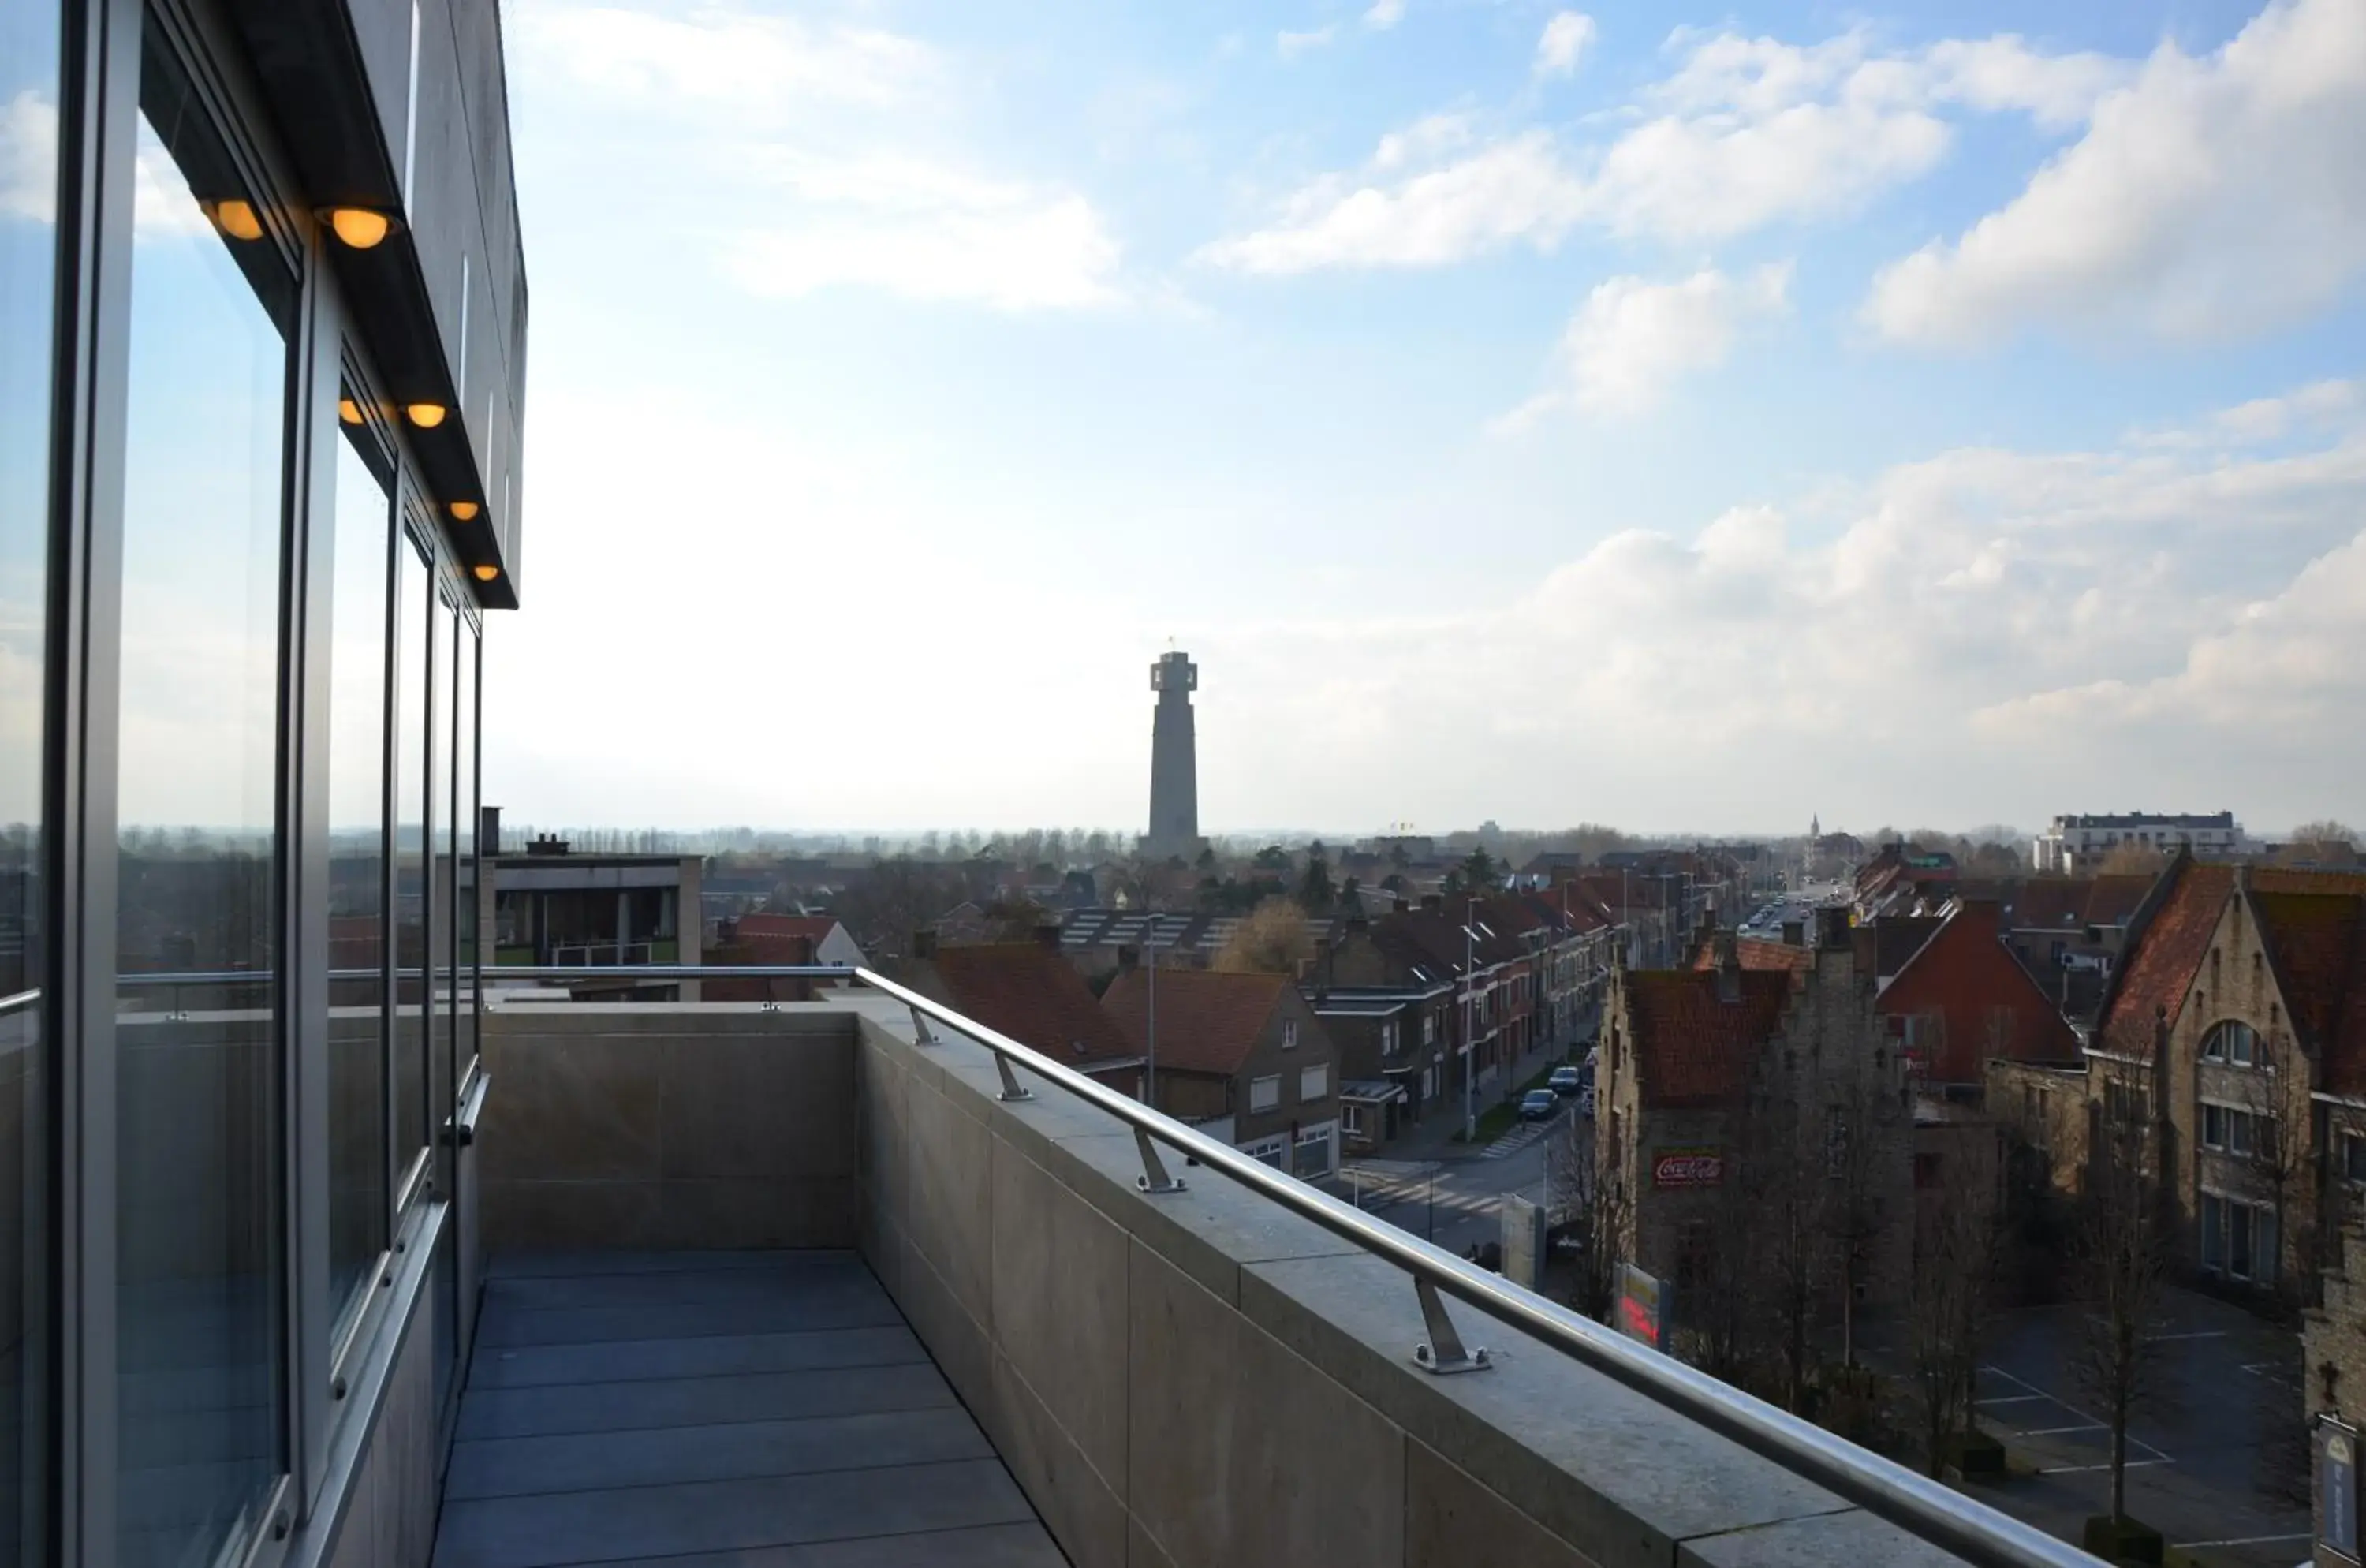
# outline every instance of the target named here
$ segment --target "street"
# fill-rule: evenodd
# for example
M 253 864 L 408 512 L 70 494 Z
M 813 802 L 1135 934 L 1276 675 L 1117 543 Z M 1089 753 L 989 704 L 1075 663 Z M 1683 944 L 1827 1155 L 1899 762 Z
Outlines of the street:
M 1499 1155 L 1478 1153 L 1426 1161 L 1369 1159 L 1342 1167 L 1341 1195 L 1411 1234 L 1460 1254 L 1480 1244 L 1500 1241 L 1499 1201 L 1504 1193 L 1514 1193 L 1544 1202 L 1549 1145 L 1566 1136 L 1574 1106 L 1568 1100 L 1549 1122 L 1516 1123 L 1505 1144 L 1521 1142 L 1520 1134 L 1532 1131 L 1536 1135 Z

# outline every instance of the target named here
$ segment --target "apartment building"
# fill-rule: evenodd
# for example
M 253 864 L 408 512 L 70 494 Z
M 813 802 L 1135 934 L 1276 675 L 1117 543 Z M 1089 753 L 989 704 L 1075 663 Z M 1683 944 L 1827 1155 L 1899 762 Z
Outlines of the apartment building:
M 2032 866 L 2040 873 L 2069 875 L 2092 874 L 2114 849 L 2129 845 L 2167 854 L 2182 850 L 2203 859 L 2227 859 L 2243 852 L 2248 840 L 2231 810 L 2203 814 L 2103 813 L 2057 816 L 2032 842 Z

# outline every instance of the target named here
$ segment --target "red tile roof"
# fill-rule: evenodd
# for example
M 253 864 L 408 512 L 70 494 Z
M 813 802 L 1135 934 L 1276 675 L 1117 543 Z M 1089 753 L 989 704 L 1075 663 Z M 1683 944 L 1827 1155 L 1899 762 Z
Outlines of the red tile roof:
M 2163 1013 L 2173 1026 L 2188 995 L 2236 880 L 2233 867 L 2179 859 L 2163 876 L 2175 878 L 2125 956 L 2098 1032 L 2102 1050 L 2148 1062 L 2153 1055 L 2157 1018 Z
M 841 923 L 835 917 L 799 915 L 766 912 L 751 912 L 737 917 L 735 931 L 741 939 L 773 937 L 798 937 L 818 943 Z
M 941 945 L 933 959 L 914 965 L 918 990 L 941 992 L 949 1005 L 983 1024 L 1067 1064 L 1132 1058 L 1141 1055 L 1099 1005 L 1080 974 L 1058 953 L 1038 942 Z M 930 970 L 938 983 L 932 987 L 925 979 Z
M 2098 875 L 2091 880 L 2091 889 L 2080 913 L 2084 923 L 2100 927 L 2126 926 L 2157 878 L 2149 874 L 2117 874 Z
M 2284 988 L 2293 1021 L 2306 1044 L 2320 1054 L 2324 1086 L 2328 1091 L 2352 1097 L 2366 1096 L 2366 875 L 2354 872 L 2313 872 L 2259 867 L 2251 876 L 2254 900 Z
M 2087 907 L 2094 895 L 2094 879 L 2051 877 L 2034 877 L 2002 894 L 2007 921 L 2013 929 L 2060 931 L 2083 927 Z M 2113 880 L 2133 880 L 2149 884 L 2148 878 Z
M 2255 892 L 2261 929 L 2281 975 L 2292 1020 L 2305 1043 L 2315 1048 L 2338 1035 L 2358 938 L 2361 906 L 2359 897 L 2326 893 Z
M 1792 989 L 1788 970 L 1746 970 L 1741 973 L 1738 1001 L 1722 1001 L 1714 972 L 1696 971 L 1628 971 L 1624 980 L 1629 1033 L 1641 1104 L 1652 1108 L 1711 1107 L 1729 1100 L 1746 1088 L 1749 1069 L 1763 1043 L 1778 1030 Z
M 1794 946 L 1776 941 L 1741 937 L 1736 942 L 1737 960 L 1741 968 L 1747 971 L 1808 972 L 1815 966 L 1814 950 L 1804 946 Z M 1696 970 L 1709 970 L 1715 967 L 1714 943 L 1699 943 L 1696 949 L 1692 967 Z
M 1989 900 L 1962 903 L 1898 970 L 1876 1004 L 1885 1017 L 1936 1016 L 1941 1021 L 1938 1039 L 1921 1061 L 1923 1074 L 1933 1083 L 1981 1082 L 1985 1061 L 1993 1055 L 2031 1063 L 2077 1063 L 2079 1040 L 2048 996 L 2003 942 L 2000 908 Z
M 1160 969 L 1156 981 L 1156 1068 L 1209 1073 L 1229 1077 L 1240 1071 L 1292 982 L 1285 976 L 1190 969 Z M 1148 1044 L 1150 978 L 1147 971 L 1137 968 L 1118 976 L 1102 999 L 1106 1014 L 1128 1042 L 1132 1055 L 1144 1055 Z M 1301 1022 L 1301 1031 L 1320 1030 L 1310 1017 Z

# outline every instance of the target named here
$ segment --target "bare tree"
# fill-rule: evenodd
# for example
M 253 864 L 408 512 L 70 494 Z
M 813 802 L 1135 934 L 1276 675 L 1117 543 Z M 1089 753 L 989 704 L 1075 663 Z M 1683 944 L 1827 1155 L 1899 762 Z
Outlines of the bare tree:
M 2147 1115 L 2121 1113 L 2103 1116 L 2094 1136 L 2084 1192 L 2070 1247 L 2085 1311 L 2068 1355 L 2073 1375 L 2100 1411 L 2110 1433 L 2111 1516 L 2124 1520 L 2127 1429 L 2132 1413 L 2150 1392 L 2157 1348 L 2147 1337 L 2166 1281 L 2171 1232 L 2158 1169 L 2156 1130 Z
M 1313 942 L 1305 912 L 1288 897 L 1275 897 L 1261 904 L 1241 921 L 1211 966 L 1224 972 L 1297 975 L 1301 965 L 1313 956 Z
M 1820 1122 L 1803 1112 L 1787 1080 L 1770 1092 L 1765 1074 L 1757 1072 L 1728 1112 L 1724 1165 L 1715 1203 L 1680 1276 L 1679 1302 L 1686 1307 L 1689 1358 L 1709 1373 L 1738 1385 L 1760 1370 L 1774 1396 L 1796 1414 L 1806 1404 L 1812 1365 L 1811 1336 L 1821 1309 L 1830 1254 L 1825 1234 L 1826 1178 Z
M 2167 859 L 2160 850 L 2138 842 L 2124 841 L 2108 851 L 2098 867 L 2100 874 L 2156 874 L 2166 867 Z
M 1677 1318 L 1674 1346 L 1683 1358 L 1710 1375 L 1738 1387 L 1746 1384 L 1757 1351 L 1763 1320 L 1757 1294 L 1763 1236 L 1756 1200 L 1735 1156 L 1737 1140 L 1729 1140 L 1721 1179 L 1704 1216 L 1692 1222 L 1692 1235 L 1680 1237 L 1675 1280 Z
M 1907 1314 L 1908 1357 L 1932 1478 L 1943 1477 L 1951 1441 L 1970 1427 L 1982 1334 L 1989 1312 L 2001 1250 L 2002 1227 L 1997 1170 L 1966 1145 L 1943 1152 L 1937 1183 L 1918 1213 Z
M 905 955 L 914 931 L 932 925 L 963 899 L 964 889 L 959 874 L 944 866 L 902 855 L 874 862 L 868 874 L 850 887 L 837 899 L 833 911 L 873 957 L 892 957 Z
M 2274 1216 L 2274 1247 L 2279 1254 L 2290 1235 L 2288 1222 L 2293 1201 L 2314 1173 L 2311 1153 L 2300 1131 L 2310 1113 L 2304 1073 L 2293 1071 L 2289 1060 L 2270 1065 L 2270 1055 L 2286 1043 L 2260 1037 L 2256 1043 L 2257 1061 L 2248 1070 L 2228 1070 L 2219 1081 L 2235 1083 L 2235 1097 L 2248 1119 L 2248 1148 L 2240 1155 L 2257 1188 L 2266 1190 Z M 2288 1295 L 2299 1282 L 2282 1266 L 2282 1258 L 2273 1253 L 2254 1264 L 2253 1278 Z M 2293 1237 L 2304 1266 L 2313 1266 L 2314 1237 Z
M 1620 1265 L 1623 1261 L 1632 1205 L 1621 1174 L 1598 1144 L 1593 1122 L 1572 1115 L 1548 1146 L 1548 1186 L 1551 1215 L 1561 1235 L 1573 1244 L 1577 1252 L 1577 1276 L 1572 1290 L 1572 1303 L 1586 1317 L 1607 1323 L 1617 1297 Z
M 1883 1240 L 1906 1221 L 1892 1209 L 1902 1201 L 1901 1179 L 1910 1168 L 1899 1148 L 1894 1124 L 1904 1110 L 1868 1062 L 1858 1061 L 1846 1067 L 1825 1105 L 1823 1162 L 1826 1182 L 1818 1209 L 1839 1297 L 1843 1365 L 1855 1365 L 1855 1303 L 1877 1260 Z

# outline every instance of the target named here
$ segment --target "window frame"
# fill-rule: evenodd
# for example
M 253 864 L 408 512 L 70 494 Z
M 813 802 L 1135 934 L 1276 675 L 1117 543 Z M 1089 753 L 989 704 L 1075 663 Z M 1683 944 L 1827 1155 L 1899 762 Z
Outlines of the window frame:
M 1281 1077 L 1279 1073 L 1254 1077 L 1248 1082 L 1248 1110 L 1250 1114 L 1257 1114 L 1276 1110 L 1279 1107 Z M 1267 1096 L 1260 1103 L 1261 1094 Z

